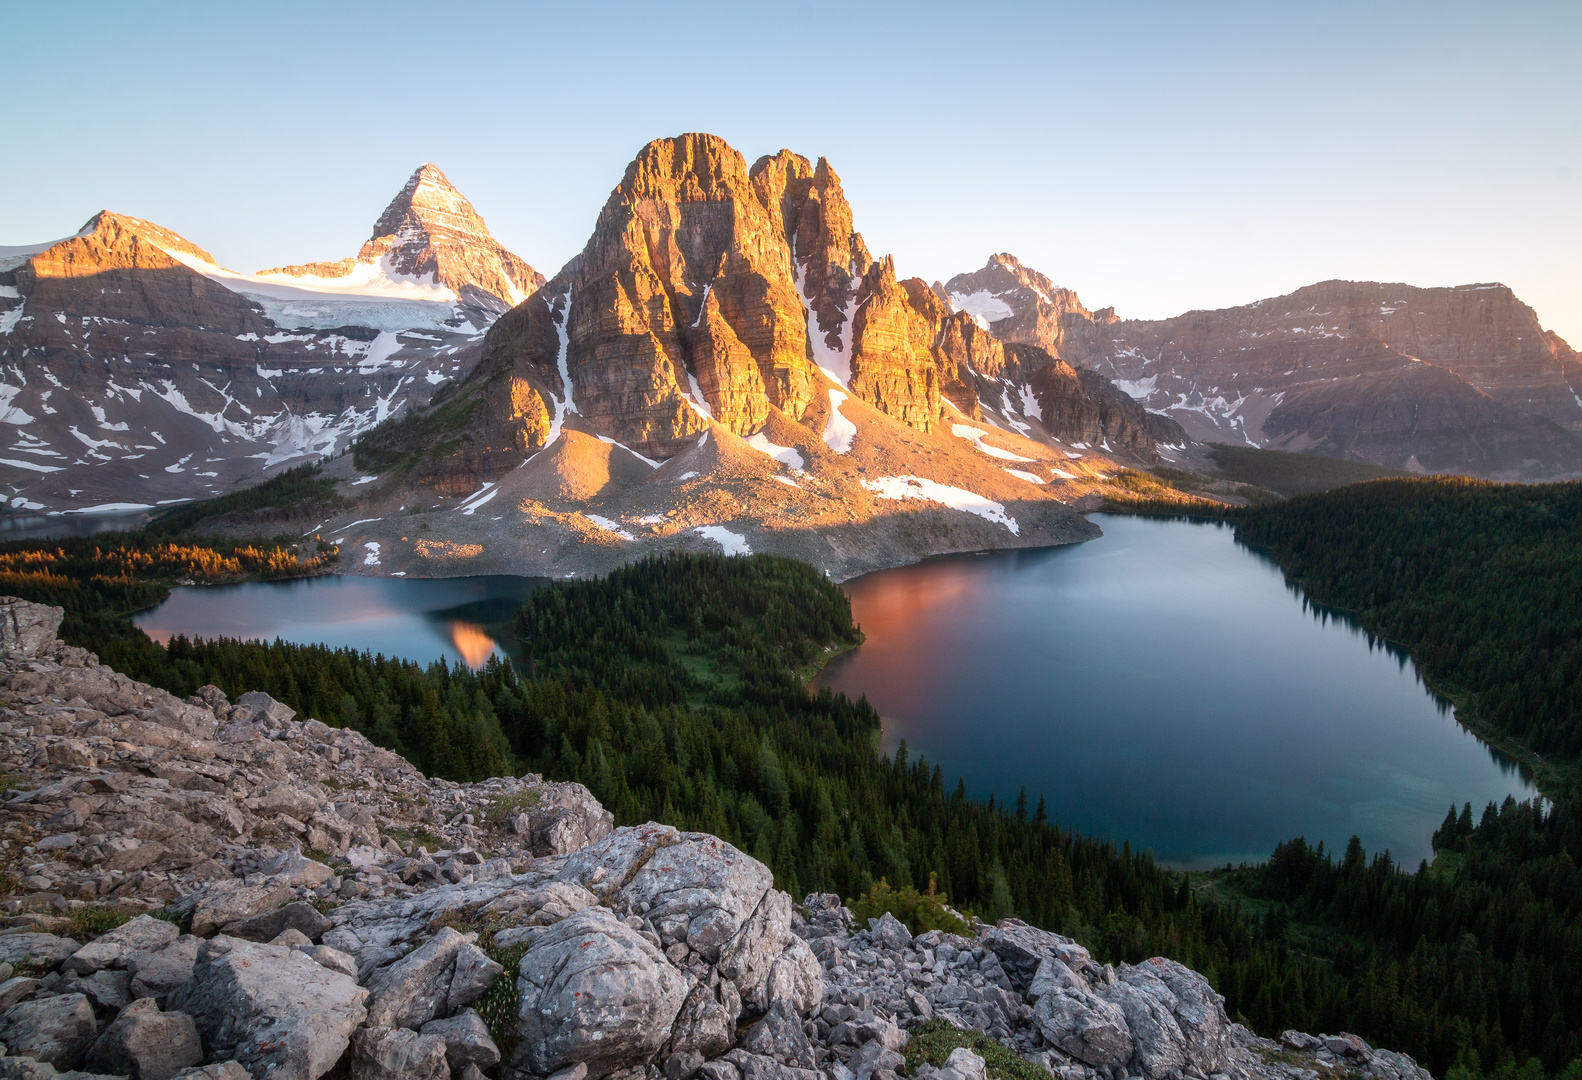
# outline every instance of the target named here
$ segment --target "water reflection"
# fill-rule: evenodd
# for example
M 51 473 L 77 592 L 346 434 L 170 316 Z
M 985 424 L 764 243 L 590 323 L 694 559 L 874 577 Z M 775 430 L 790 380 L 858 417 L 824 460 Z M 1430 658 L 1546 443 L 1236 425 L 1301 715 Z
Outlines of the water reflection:
M 163 605 L 137 616 L 134 622 L 153 638 L 164 642 L 177 633 L 190 637 L 276 640 L 343 647 L 426 663 L 441 659 L 478 668 L 492 656 L 520 659 L 510 623 L 520 605 L 545 579 L 499 575 L 437 580 L 330 576 L 290 582 L 177 588 Z
M 475 670 L 482 667 L 490 655 L 494 654 L 498 648 L 497 641 L 485 632 L 483 627 L 476 624 L 457 620 L 450 620 L 448 624 L 452 644 L 467 665 Z
M 1051 818 L 1089 833 L 1148 848 L 1173 866 L 1202 866 L 1266 858 L 1276 842 L 1298 834 L 1342 848 L 1352 832 L 1410 865 L 1431 854 L 1427 840 L 1450 804 L 1532 794 L 1528 779 L 1453 721 L 1444 701 L 1426 690 L 1400 650 L 1365 633 L 1348 618 L 1303 602 L 1269 560 L 1236 545 L 1228 527 L 1103 515 L 1104 538 L 1072 547 L 936 560 L 866 576 L 846 586 L 868 642 L 831 665 L 818 681 L 854 696 L 863 692 L 887 719 L 884 746 L 892 751 L 902 738 L 979 796 L 1046 798 Z

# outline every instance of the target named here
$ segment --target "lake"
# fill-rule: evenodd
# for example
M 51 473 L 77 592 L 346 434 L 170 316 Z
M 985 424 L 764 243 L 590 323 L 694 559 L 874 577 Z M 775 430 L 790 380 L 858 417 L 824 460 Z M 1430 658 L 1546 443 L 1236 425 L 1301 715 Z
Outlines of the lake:
M 940 762 L 952 787 L 960 777 L 974 796 L 1013 798 L 1024 784 L 1032 806 L 1045 797 L 1051 821 L 1151 850 L 1164 864 L 1187 869 L 1266 859 L 1277 842 L 1298 835 L 1340 848 L 1356 833 L 1371 852 L 1387 848 L 1409 867 L 1432 855 L 1429 839 L 1451 805 L 1471 801 L 1475 820 L 1486 801 L 1537 794 L 1516 768 L 1466 731 L 1419 680 L 1409 659 L 1382 648 L 1348 621 L 1306 607 L 1272 562 L 1236 543 L 1229 526 L 1094 514 L 1106 535 L 1082 545 L 941 559 L 866 575 L 845 584 L 867 643 L 832 663 L 818 682 L 854 696 L 863 692 L 886 719 L 885 750 L 905 739 L 910 753 Z
M 1148 850 L 1170 866 L 1194 868 L 1266 859 L 1277 842 L 1299 834 L 1341 848 L 1355 832 L 1371 851 L 1387 848 L 1410 867 L 1431 854 L 1429 838 L 1449 807 L 1536 794 L 1516 769 L 1470 735 L 1420 682 L 1410 661 L 1377 645 L 1351 623 L 1307 608 L 1271 562 L 1237 544 L 1227 526 L 1096 514 L 1105 536 L 1081 545 L 938 559 L 866 575 L 845 584 L 867 642 L 830 665 L 818 682 L 869 699 L 886 719 L 885 750 L 905 739 L 910 752 L 940 762 L 951 786 L 962 778 L 973 795 L 1012 798 L 1025 785 L 1032 806 L 1043 796 L 1051 821 Z M 511 654 L 510 616 L 542 579 L 496 576 L 437 580 L 357 577 L 176 589 L 166 604 L 136 620 L 150 635 L 228 636 L 347 646 L 427 662 L 440 658 L 477 667 L 491 654 Z
M 176 588 L 165 603 L 134 618 L 137 625 L 161 643 L 176 634 L 206 638 L 227 637 L 337 646 L 411 659 L 426 664 L 440 659 L 479 668 L 490 655 L 519 656 L 519 649 L 509 630 L 511 618 L 530 592 L 546 583 L 546 579 L 499 575 L 444 579 L 420 579 L 330 576 L 283 582 Z

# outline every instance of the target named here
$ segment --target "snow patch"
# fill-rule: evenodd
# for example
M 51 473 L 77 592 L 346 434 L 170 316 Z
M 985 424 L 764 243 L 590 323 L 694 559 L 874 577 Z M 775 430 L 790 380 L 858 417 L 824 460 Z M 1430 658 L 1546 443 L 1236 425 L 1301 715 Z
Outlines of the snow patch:
M 984 432 L 980 429 L 964 424 L 952 424 L 952 433 L 973 443 L 976 448 L 988 456 L 1004 460 L 1023 462 L 1027 462 L 1035 460 L 986 444 L 983 440 Z
M 987 331 L 989 323 L 1010 317 L 1014 314 L 1013 309 L 997 295 L 987 290 L 980 290 L 971 294 L 951 293 L 949 297 L 954 310 L 967 312 Z
M 691 391 L 681 390 L 682 396 L 693 409 L 704 419 L 713 419 L 712 409 L 703 393 L 695 375 L 690 371 L 686 373 Z
M 939 503 L 951 508 L 979 516 L 989 521 L 1003 525 L 1014 535 L 1019 535 L 1019 526 L 1015 519 L 1007 515 L 1003 504 L 988 499 L 965 489 L 939 484 L 931 480 L 909 475 L 884 477 L 862 481 L 862 486 L 880 498 L 896 500 L 915 499 Z
M 464 516 L 472 516 L 476 510 L 486 504 L 499 494 L 499 490 L 494 482 L 486 482 L 483 487 L 458 508 Z
M 805 460 L 799 451 L 791 447 L 781 446 L 770 441 L 763 432 L 759 432 L 744 440 L 748 445 L 762 453 L 800 472 L 805 469 Z
M 6 385 L 0 385 L 0 423 L 4 423 L 19 426 L 31 423 L 35 418 L 20 408 L 13 404 L 15 398 L 21 391 L 23 387 Z
M 744 535 L 736 533 L 717 525 L 696 527 L 693 531 L 719 544 L 726 556 L 751 555 L 751 549 Z
M 1004 471 L 1017 478 L 1030 483 L 1042 485 L 1047 483 L 1047 481 L 1033 473 L 1015 469 L 1005 468 Z
M 50 473 L 63 470 L 61 467 L 49 466 L 33 462 L 10 459 L 0 458 L 0 465 L 6 465 L 26 470 L 44 473 Z
M 617 522 L 599 515 L 583 512 L 582 516 L 599 528 L 612 533 L 625 540 L 632 541 L 637 539 L 634 535 L 625 529 Z
M 654 469 L 658 469 L 662 463 L 654 460 L 613 439 L 603 435 L 596 436 L 600 441 L 620 448 Z
M 366 553 L 364 557 L 363 564 L 369 566 L 376 566 L 381 565 L 380 556 L 381 545 L 377 542 L 366 542 L 364 546 Z
M 850 452 L 857 431 L 855 424 L 845 417 L 840 410 L 840 404 L 847 399 L 847 395 L 838 390 L 829 389 L 830 411 L 823 437 L 826 444 L 834 453 L 843 454 Z
M 1037 400 L 1028 384 L 1024 384 L 1018 388 L 1022 403 L 1022 411 L 1024 416 L 1032 417 L 1042 422 L 1044 418 L 1041 404 Z

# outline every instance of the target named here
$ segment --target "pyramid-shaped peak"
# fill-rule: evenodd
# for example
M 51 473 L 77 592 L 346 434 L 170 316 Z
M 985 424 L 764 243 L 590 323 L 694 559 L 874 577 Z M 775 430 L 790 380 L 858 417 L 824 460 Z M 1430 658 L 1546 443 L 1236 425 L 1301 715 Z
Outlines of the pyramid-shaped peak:
M 487 227 L 470 203 L 449 180 L 437 165 L 425 162 L 412 175 L 375 223 L 372 235 L 374 239 L 395 235 L 405 227 L 431 231 L 436 229 L 484 236 L 488 235 Z

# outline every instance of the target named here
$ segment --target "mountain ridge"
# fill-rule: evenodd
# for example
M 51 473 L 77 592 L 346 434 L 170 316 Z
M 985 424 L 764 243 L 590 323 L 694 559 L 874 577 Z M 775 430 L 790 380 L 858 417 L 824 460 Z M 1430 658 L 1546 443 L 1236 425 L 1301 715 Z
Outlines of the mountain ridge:
M 937 287 L 940 294 L 997 316 L 984 322 L 1009 338 L 1041 345 L 1075 365 L 1101 372 L 1150 408 L 1178 419 L 1194 438 L 1357 458 L 1423 472 L 1463 472 L 1496 479 L 1550 479 L 1582 474 L 1582 364 L 1560 336 L 1543 329 L 1534 312 L 1507 287 L 1496 283 L 1427 288 L 1400 284 L 1330 280 L 1244 305 L 1188 312 L 1165 320 L 1122 320 L 1110 308 L 1093 311 L 1040 298 L 1015 272 L 1022 266 L 1013 256 L 995 255 L 985 267 Z

